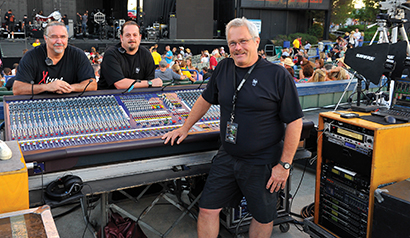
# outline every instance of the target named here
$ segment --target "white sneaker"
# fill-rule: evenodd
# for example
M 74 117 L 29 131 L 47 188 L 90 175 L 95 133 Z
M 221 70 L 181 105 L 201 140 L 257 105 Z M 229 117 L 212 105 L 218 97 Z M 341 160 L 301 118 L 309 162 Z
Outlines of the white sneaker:
M 12 39 L 14 39 L 14 36 L 12 36 Z
M 9 34 L 7 38 L 10 39 L 10 35 Z

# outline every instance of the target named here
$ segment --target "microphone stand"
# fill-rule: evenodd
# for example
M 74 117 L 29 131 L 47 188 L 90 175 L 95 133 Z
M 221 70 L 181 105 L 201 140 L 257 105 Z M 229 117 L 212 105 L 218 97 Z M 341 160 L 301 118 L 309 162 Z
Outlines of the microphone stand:
M 362 91 L 361 93 L 362 87 L 363 76 L 355 72 L 354 75 L 357 79 L 357 88 L 356 86 L 357 99 L 356 106 L 354 105 L 350 106 L 353 111 L 363 112 L 367 112 L 367 113 L 375 110 L 379 107 L 378 106 L 372 105 L 361 105 L 361 97 Z
M 92 81 L 93 83 L 93 79 L 90 79 L 88 83 L 83 90 L 77 97 L 78 97 L 82 96 L 85 92 L 87 88 L 90 84 Z

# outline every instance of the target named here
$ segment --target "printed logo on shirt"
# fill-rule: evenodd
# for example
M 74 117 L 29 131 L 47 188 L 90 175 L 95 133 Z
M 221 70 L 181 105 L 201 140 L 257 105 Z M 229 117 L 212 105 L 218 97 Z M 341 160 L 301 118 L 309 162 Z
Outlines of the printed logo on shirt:
M 135 72 L 137 75 L 140 71 L 140 68 L 137 67 L 135 70 Z
M 63 80 L 63 77 L 59 78 L 51 78 L 48 76 L 48 72 L 47 71 L 43 71 L 42 74 L 43 75 L 42 80 L 37 84 L 43 84 L 41 83 L 47 84 L 53 82 L 57 80 Z
M 46 82 L 46 84 L 59 80 L 63 80 L 63 77 L 59 78 L 53 78 L 47 77 Z
M 258 81 L 257 79 L 253 79 L 252 82 L 252 86 L 256 87 L 255 86 L 257 85 Z

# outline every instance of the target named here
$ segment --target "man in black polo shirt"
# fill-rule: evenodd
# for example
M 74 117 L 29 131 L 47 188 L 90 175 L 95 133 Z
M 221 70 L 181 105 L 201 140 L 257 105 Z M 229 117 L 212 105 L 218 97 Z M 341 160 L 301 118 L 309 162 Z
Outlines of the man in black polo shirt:
M 231 21 L 226 27 L 226 35 L 231 57 L 220 61 L 212 75 L 206 89 L 196 102 L 183 126 L 163 136 L 164 143 L 179 144 L 186 138 L 189 130 L 206 112 L 212 104 L 220 104 L 221 115 L 220 124 L 220 132 L 222 145 L 214 159 L 200 202 L 200 211 L 198 219 L 198 237 L 217 237 L 219 230 L 219 213 L 223 207 L 233 207 L 239 204 L 240 200 L 245 196 L 248 208 L 253 217 L 249 231 L 249 237 L 270 237 L 273 226 L 273 221 L 277 216 L 276 206 L 278 197 L 278 191 L 285 188 L 293 158 L 299 142 L 302 125 L 303 114 L 299 103 L 297 91 L 292 77 L 283 67 L 274 64 L 260 58 L 257 51 L 260 40 L 256 26 L 244 18 L 238 18 Z
M 68 45 L 68 32 L 63 22 L 49 22 L 44 32 L 44 37 L 45 43 L 27 52 L 23 57 L 20 62 L 13 86 L 13 95 L 30 94 L 37 94 L 45 92 L 59 93 L 57 94 L 97 90 L 97 85 L 93 69 L 83 51 L 75 47 Z
M 114 47 L 112 47 L 105 52 L 101 66 L 101 77 L 98 83 L 98 89 L 125 89 L 130 88 L 133 84 L 134 88 L 155 87 L 162 87 L 162 80 L 158 78 L 155 78 L 155 67 L 153 59 L 150 52 L 145 48 L 140 46 L 141 37 L 137 23 L 133 21 L 128 21 L 122 25 L 120 39 L 121 43 Z

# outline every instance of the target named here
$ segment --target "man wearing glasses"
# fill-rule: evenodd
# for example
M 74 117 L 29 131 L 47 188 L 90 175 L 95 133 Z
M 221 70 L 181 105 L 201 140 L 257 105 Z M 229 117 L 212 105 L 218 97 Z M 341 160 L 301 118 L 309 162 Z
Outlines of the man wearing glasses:
M 105 53 L 101 67 L 101 77 L 98 83 L 98 89 L 126 89 L 130 91 L 134 88 L 161 87 L 163 81 L 159 78 L 155 78 L 155 68 L 154 61 L 151 54 L 148 49 L 140 46 L 141 38 L 140 29 L 136 22 L 132 21 L 128 21 L 121 27 L 120 43 L 117 45 L 108 49 Z
M 44 37 L 45 43 L 27 52 L 20 61 L 19 66 L 13 87 L 13 95 L 32 94 L 38 94 L 46 92 L 62 94 L 75 92 L 92 91 L 97 90 L 97 85 L 92 67 L 83 51 L 75 47 L 68 45 L 68 36 L 67 29 L 63 22 L 50 22 L 44 30 Z
M 183 126 L 162 136 L 164 143 L 179 144 L 186 138 L 189 130 L 207 111 L 212 104 L 220 104 L 221 113 L 220 126 L 220 132 L 222 145 L 213 160 L 211 169 L 199 203 L 200 209 L 197 228 L 199 238 L 217 238 L 219 230 L 219 214 L 223 207 L 234 207 L 238 205 L 244 195 L 246 199 L 248 208 L 253 217 L 249 230 L 249 237 L 271 237 L 273 221 L 277 216 L 276 207 L 279 189 L 284 189 L 289 175 L 291 164 L 299 142 L 302 125 L 303 114 L 299 103 L 297 91 L 292 77 L 285 68 L 267 61 L 258 56 L 258 48 L 260 40 L 256 26 L 245 18 L 236 18 L 226 25 L 226 35 L 231 57 L 220 61 L 210 79 L 206 88 L 196 102 Z

